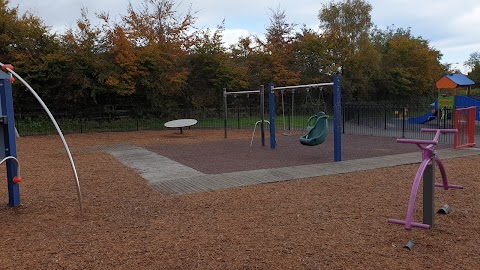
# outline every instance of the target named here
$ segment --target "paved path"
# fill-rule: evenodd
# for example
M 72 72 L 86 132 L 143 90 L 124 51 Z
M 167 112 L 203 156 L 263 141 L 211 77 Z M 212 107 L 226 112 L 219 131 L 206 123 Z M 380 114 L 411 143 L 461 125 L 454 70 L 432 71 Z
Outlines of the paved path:
M 168 180 L 185 178 L 203 175 L 203 173 L 177 162 L 140 147 L 129 145 L 117 145 L 113 148 L 107 149 L 106 151 L 115 157 L 125 165 L 134 169 L 145 179 L 151 184 Z
M 135 169 L 151 186 L 162 193 L 173 194 L 184 194 L 202 192 L 275 182 L 297 179 L 367 170 L 421 162 L 421 153 L 419 152 L 353 160 L 331 163 L 327 163 L 247 171 L 218 174 L 205 174 L 143 148 L 130 145 L 123 145 L 106 151 L 111 154 L 124 164 Z M 470 148 L 461 150 L 445 149 L 437 150 L 438 156 L 443 160 L 451 158 L 480 155 L 480 148 Z

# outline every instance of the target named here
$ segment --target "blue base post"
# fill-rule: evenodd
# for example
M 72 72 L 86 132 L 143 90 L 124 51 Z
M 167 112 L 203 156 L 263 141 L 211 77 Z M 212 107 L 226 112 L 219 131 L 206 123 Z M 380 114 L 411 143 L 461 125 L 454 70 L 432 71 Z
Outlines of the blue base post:
M 13 102 L 12 91 L 10 80 L 10 76 L 4 72 L 0 72 L 0 110 L 1 114 L 0 117 L 1 121 L 0 136 L 1 143 L 0 155 L 1 159 L 10 156 L 17 157 L 15 134 Z M 8 187 L 9 201 L 8 205 L 12 207 L 20 205 L 20 197 L 19 184 L 13 182 L 13 178 L 17 175 L 17 164 L 12 160 L 6 160 L 6 166 Z
M 333 95 L 334 101 L 334 161 L 339 162 L 337 161 L 342 161 L 341 152 L 341 128 L 342 124 L 341 101 L 341 85 L 340 76 L 333 76 L 334 86 L 334 91 Z

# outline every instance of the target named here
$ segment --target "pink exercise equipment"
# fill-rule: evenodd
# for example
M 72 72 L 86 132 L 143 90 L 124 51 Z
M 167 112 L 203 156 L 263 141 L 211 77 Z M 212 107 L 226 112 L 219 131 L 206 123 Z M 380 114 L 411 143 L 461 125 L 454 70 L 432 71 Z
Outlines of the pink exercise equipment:
M 388 223 L 400 224 L 405 225 L 405 229 L 409 230 L 413 227 L 424 228 L 430 228 L 433 224 L 433 187 L 443 187 L 444 190 L 452 189 L 463 189 L 463 186 L 455 185 L 449 185 L 444 166 L 442 162 L 435 152 L 435 147 L 438 143 L 439 138 L 442 133 L 457 133 L 458 129 L 431 129 L 423 128 L 421 132 L 434 132 L 436 136 L 431 140 L 403 139 L 397 139 L 397 143 L 404 143 L 415 144 L 422 150 L 422 161 L 418 169 L 412 185 L 406 216 L 405 220 L 389 219 Z M 422 177 L 424 178 L 424 198 L 423 202 L 424 218 L 424 223 L 413 222 L 414 210 L 417 193 Z M 434 171 L 435 163 L 437 164 L 440 170 L 442 180 L 442 184 L 434 184 Z M 430 169 L 427 174 L 426 170 L 430 165 Z M 426 193 L 429 198 L 425 199 Z M 430 186 L 427 182 L 427 179 L 431 184 Z

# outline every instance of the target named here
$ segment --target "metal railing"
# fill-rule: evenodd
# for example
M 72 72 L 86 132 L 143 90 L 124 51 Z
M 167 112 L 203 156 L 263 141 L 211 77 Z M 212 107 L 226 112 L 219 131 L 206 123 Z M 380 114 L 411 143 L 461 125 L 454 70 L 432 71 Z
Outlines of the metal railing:
M 453 110 L 442 110 L 437 112 L 429 107 L 402 107 L 382 105 L 371 105 L 347 104 L 342 107 L 342 133 L 347 134 L 355 134 L 403 138 L 426 139 L 424 133 L 419 131 L 423 128 L 453 128 Z M 153 111 L 145 112 L 141 115 L 125 111 L 120 113 L 112 112 L 103 114 L 99 113 L 91 114 L 87 117 L 67 117 L 60 115 L 54 115 L 65 133 L 110 132 L 119 132 L 145 130 L 158 130 L 165 129 L 164 123 L 173 119 L 186 118 L 194 118 L 199 121 L 194 128 L 201 129 L 224 129 L 224 110 L 218 108 L 186 109 L 169 110 L 168 114 Z M 260 118 L 260 110 L 258 105 L 249 107 L 239 107 L 229 108 L 227 129 L 253 129 L 255 124 Z M 310 108 L 303 108 L 299 105 L 292 116 L 289 112 L 282 115 L 281 109 L 276 112 L 276 120 L 277 130 L 303 131 L 306 127 L 306 122 L 313 112 Z M 53 125 L 45 118 L 23 116 L 16 119 L 16 125 L 18 132 L 22 135 L 36 135 L 53 134 L 55 130 Z M 442 136 L 442 143 L 453 143 L 453 135 Z M 333 113 L 326 113 L 330 115 L 329 122 L 329 129 L 333 131 Z M 476 121 L 475 133 L 478 137 L 480 133 L 479 122 Z

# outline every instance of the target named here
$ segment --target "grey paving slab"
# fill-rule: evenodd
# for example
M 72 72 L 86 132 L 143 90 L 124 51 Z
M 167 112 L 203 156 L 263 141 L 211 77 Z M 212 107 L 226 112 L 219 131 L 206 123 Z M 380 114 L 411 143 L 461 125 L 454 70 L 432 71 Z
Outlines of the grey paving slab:
M 185 194 L 210 191 L 283 181 L 313 177 L 346 173 L 409 164 L 421 163 L 421 152 L 410 153 L 337 162 L 277 168 L 235 172 L 221 174 L 207 175 L 184 165 L 142 148 L 129 145 L 124 145 L 106 150 L 126 165 L 135 169 L 141 176 L 147 180 L 154 189 L 167 194 Z M 445 149 L 437 150 L 437 155 L 442 159 L 480 155 L 480 148 L 468 148 L 463 150 Z
M 140 147 L 129 145 L 123 145 L 110 149 L 106 151 L 112 155 L 125 165 L 134 169 L 144 178 L 150 183 L 160 181 L 203 175 L 203 173 L 177 162 Z

